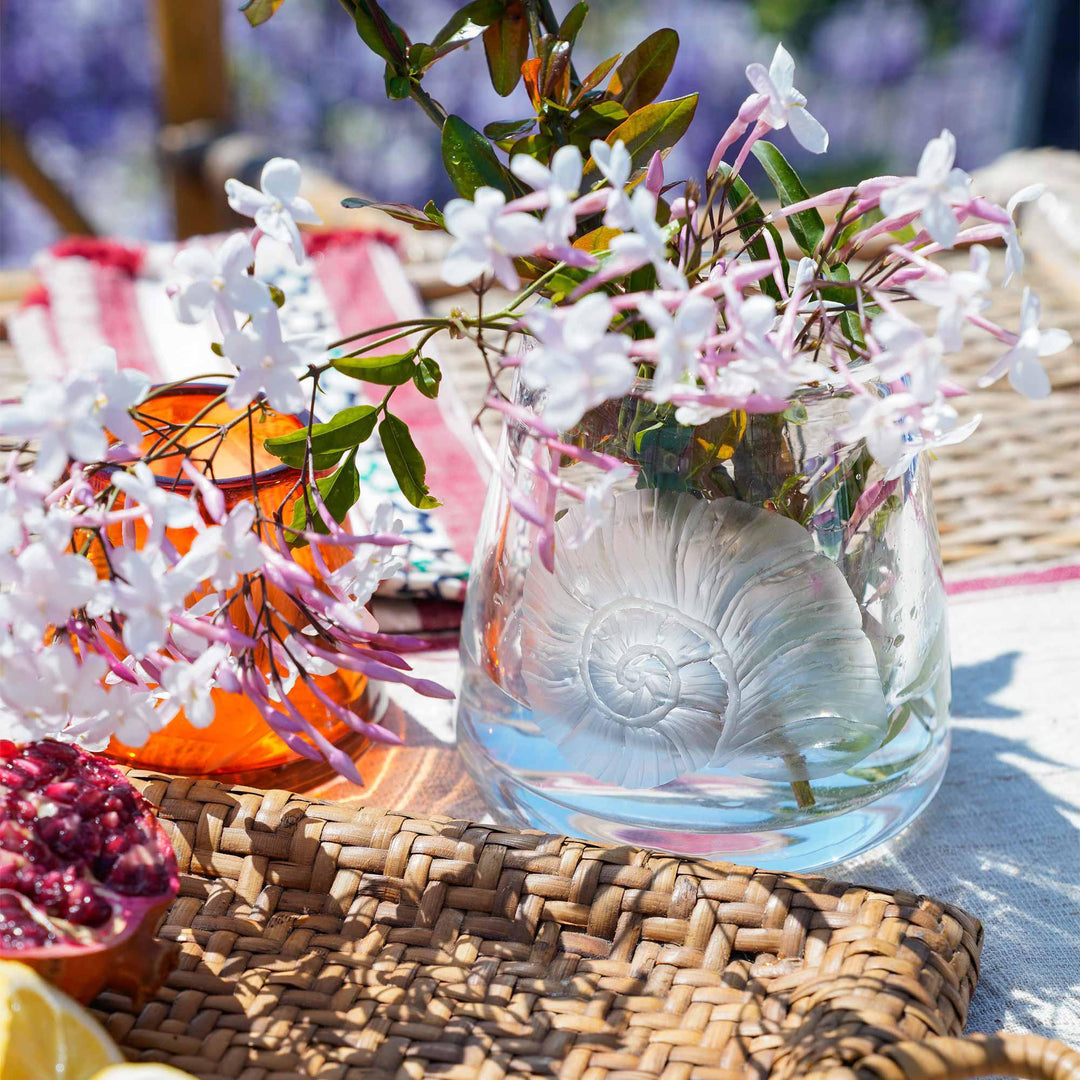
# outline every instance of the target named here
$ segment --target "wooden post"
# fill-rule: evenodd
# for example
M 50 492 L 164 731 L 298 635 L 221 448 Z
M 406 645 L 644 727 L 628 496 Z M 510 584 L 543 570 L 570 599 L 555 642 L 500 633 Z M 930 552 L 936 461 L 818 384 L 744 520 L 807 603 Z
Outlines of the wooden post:
M 168 125 L 184 125 L 198 120 L 211 129 L 224 127 L 229 115 L 229 102 L 222 32 L 221 0 L 156 0 L 156 22 L 161 55 L 161 105 L 163 121 Z M 202 176 L 201 161 L 173 156 L 172 167 L 176 229 L 179 237 L 210 232 L 227 227 L 228 215 L 222 192 L 209 190 Z
M 93 228 L 69 196 L 34 161 L 20 133 L 5 120 L 0 117 L 0 170 L 21 181 L 28 191 L 49 213 L 67 234 L 94 235 Z

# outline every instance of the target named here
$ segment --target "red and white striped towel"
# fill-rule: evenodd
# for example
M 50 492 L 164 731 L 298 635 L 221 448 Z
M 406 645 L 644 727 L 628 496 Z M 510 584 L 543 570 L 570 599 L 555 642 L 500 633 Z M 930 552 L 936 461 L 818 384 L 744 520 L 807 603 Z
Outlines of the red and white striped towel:
M 121 365 L 139 368 L 157 382 L 222 373 L 226 365 L 209 347 L 215 336 L 211 325 L 188 326 L 177 322 L 165 289 L 179 244 L 133 244 L 73 237 L 38 254 L 33 265 L 40 282 L 8 322 L 9 335 L 26 372 L 37 378 L 76 369 L 90 350 L 102 344 L 115 348 Z M 390 498 L 399 509 L 410 544 L 407 570 L 381 587 L 376 612 L 387 631 L 445 635 L 458 627 L 468 567 L 484 497 L 485 482 L 470 442 L 468 417 L 447 379 L 434 402 L 408 384 L 394 392 L 393 411 L 406 421 L 427 464 L 429 488 L 444 504 L 433 511 L 418 511 L 405 501 L 374 438 L 358 459 L 362 483 L 359 517 L 367 520 L 380 500 Z M 264 242 L 259 249 L 259 274 L 286 293 L 281 315 L 285 335 L 317 332 L 327 343 L 423 313 L 420 301 L 408 280 L 390 237 L 368 232 L 333 232 L 306 235 L 307 259 L 299 266 Z M 362 399 L 363 385 L 339 376 L 328 380 L 325 410 L 329 412 Z M 222 237 L 204 237 L 184 242 L 217 246 Z

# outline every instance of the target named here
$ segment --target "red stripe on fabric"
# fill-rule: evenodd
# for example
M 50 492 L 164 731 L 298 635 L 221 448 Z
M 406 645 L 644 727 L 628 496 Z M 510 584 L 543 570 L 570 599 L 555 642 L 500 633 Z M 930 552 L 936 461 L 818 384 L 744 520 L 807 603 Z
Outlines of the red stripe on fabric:
M 471 437 L 470 431 L 454 432 L 447 426 L 437 402 L 422 396 L 411 383 L 396 389 L 392 402 L 392 411 L 409 425 L 410 432 L 427 465 L 427 480 L 430 490 L 443 504 L 436 513 L 456 552 L 467 561 L 471 557 L 487 487 L 462 439 Z M 421 311 L 419 303 L 394 254 L 384 246 L 380 254 L 400 268 L 394 280 L 384 280 L 371 257 L 376 240 L 362 244 L 336 244 L 313 256 L 319 278 L 330 301 L 344 337 L 413 316 Z M 386 351 L 400 347 L 396 343 Z
M 1080 565 L 1070 565 L 1050 568 L 1040 571 L 1030 571 L 998 576 L 990 576 L 947 583 L 945 592 L 949 595 L 957 595 L 969 592 L 1016 586 L 1054 584 L 1067 581 L 1080 580 Z
M 462 606 L 460 602 L 432 600 L 433 601 L 418 601 L 415 606 L 419 619 L 419 625 L 423 631 L 444 631 L 455 630 L 460 627 L 462 614 Z
M 152 378 L 161 379 L 161 370 L 143 325 L 141 315 L 137 304 L 134 279 L 126 269 L 100 263 L 94 265 L 93 270 L 99 302 L 102 337 L 117 351 L 118 366 L 137 369 L 146 373 Z

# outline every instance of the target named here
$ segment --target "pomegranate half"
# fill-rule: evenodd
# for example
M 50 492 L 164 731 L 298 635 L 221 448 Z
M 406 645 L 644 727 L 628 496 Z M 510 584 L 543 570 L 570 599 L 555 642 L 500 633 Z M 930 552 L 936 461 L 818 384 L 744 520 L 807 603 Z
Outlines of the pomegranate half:
M 153 931 L 180 888 L 176 859 L 166 835 L 143 798 L 109 762 L 73 746 L 52 740 L 20 745 L 0 739 L 0 958 L 24 961 L 58 987 L 85 1004 L 107 985 L 141 999 L 155 990 L 174 965 L 179 947 L 154 940 Z

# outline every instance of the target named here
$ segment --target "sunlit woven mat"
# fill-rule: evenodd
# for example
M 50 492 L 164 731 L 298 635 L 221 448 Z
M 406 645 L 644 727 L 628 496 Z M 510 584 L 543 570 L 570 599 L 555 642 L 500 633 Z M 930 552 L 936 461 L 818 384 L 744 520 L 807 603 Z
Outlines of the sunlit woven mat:
M 127 1054 L 137 1059 L 166 1061 L 200 1076 L 271 1080 L 295 1077 L 478 1080 L 555 1075 L 576 1080 L 739 1080 L 750 1077 L 958 1077 L 958 1062 L 1017 1075 L 1080 1077 L 1080 1057 L 1057 1044 L 1031 1039 L 959 1040 L 978 971 L 981 927 L 961 909 L 913 894 L 774 873 L 453 820 L 345 807 L 296 795 L 134 771 L 130 777 L 158 811 L 179 856 L 182 888 L 159 933 L 182 944 L 182 960 L 163 988 L 139 1009 L 123 996 L 103 993 L 93 1007 Z

